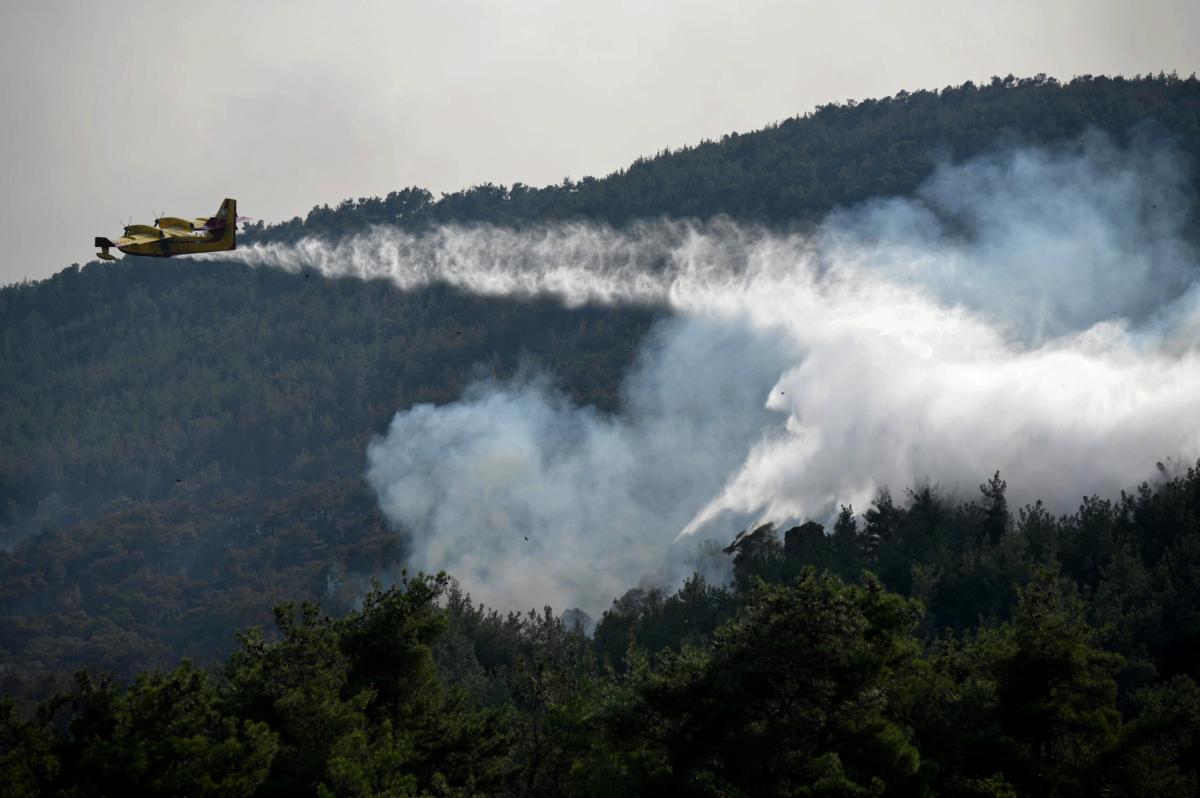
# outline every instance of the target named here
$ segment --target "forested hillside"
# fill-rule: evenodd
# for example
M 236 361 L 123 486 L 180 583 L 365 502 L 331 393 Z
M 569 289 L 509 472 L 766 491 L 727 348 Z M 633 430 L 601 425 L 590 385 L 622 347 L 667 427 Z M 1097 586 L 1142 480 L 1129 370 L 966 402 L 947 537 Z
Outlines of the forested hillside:
M 405 577 L 406 532 L 388 526 L 363 478 L 366 447 L 401 409 L 454 402 L 475 379 L 539 369 L 573 400 L 607 414 L 621 411 L 621 382 L 663 307 L 586 305 L 468 294 L 440 284 L 402 292 L 389 282 L 326 278 L 225 262 L 129 259 L 69 267 L 47 280 L 0 287 L 0 690 L 16 702 L 0 704 L 0 781 L 16 794 L 631 795 L 1196 795 L 1200 753 L 1200 472 L 1163 466 L 1160 479 L 1118 496 L 1084 498 L 1077 511 L 1058 518 L 1039 505 L 1010 508 L 1000 474 L 966 502 L 924 485 L 841 513 L 835 525 L 748 529 L 725 553 L 735 579 L 724 587 L 695 577 L 675 591 L 630 585 L 587 637 L 558 618 L 565 607 L 508 616 L 473 603 L 447 575 Z M 762 130 L 644 158 L 616 174 L 543 187 L 480 185 L 436 199 L 420 188 L 313 209 L 304 220 L 251 227 L 242 243 L 345 237 L 383 223 L 416 230 L 446 222 L 522 226 L 576 218 L 619 226 L 648 217 L 706 218 L 719 214 L 780 227 L 811 225 L 834 207 L 913 191 L 943 158 L 956 160 L 1021 142 L 1054 147 L 1093 127 L 1125 142 L 1153 131 L 1193 158 L 1200 154 L 1200 82 L 1193 77 L 1082 78 L 1063 84 L 1038 76 L 828 106 Z
M 723 213 L 737 219 L 784 226 L 818 220 L 834 207 L 854 204 L 872 197 L 909 194 L 928 178 L 939 160 L 960 160 L 1007 145 L 1051 145 L 1072 140 L 1088 129 L 1104 130 L 1122 141 L 1152 132 L 1164 132 L 1193 158 L 1200 156 L 1200 82 L 1194 77 L 1078 77 L 1064 84 L 1042 75 L 1031 78 L 995 77 L 986 86 L 968 83 L 943 89 L 903 92 L 893 97 L 832 103 L 758 131 L 738 133 L 646 157 L 606 177 L 565 178 L 561 184 L 542 187 L 481 185 L 437 197 L 420 188 L 401 189 L 383 198 L 364 198 L 313 208 L 305 218 L 269 226 L 255 224 L 246 240 L 277 241 L 312 235 L 335 237 L 359 231 L 372 224 L 394 224 L 412 228 L 436 223 L 481 221 L 510 226 L 564 219 L 585 219 L 617 225 L 657 216 L 707 218 Z
M 549 301 L 488 300 L 439 287 L 404 294 L 385 284 L 248 269 L 242 266 L 134 259 L 65 270 L 47 281 L 3 288 L 3 393 L 0 397 L 0 488 L 7 511 L 2 528 L 9 550 L 0 554 L 0 637 L 9 689 L 66 668 L 95 663 L 130 677 L 139 667 L 171 665 L 182 653 L 204 658 L 229 649 L 235 629 L 268 619 L 271 604 L 286 598 L 317 598 L 342 609 L 362 591 L 364 575 L 385 573 L 402 563 L 403 539 L 385 526 L 361 478 L 368 439 L 385 428 L 395 411 L 418 402 L 451 402 L 473 378 L 509 376 L 527 361 L 548 369 L 576 400 L 614 411 L 616 384 L 655 314 L 652 310 L 587 307 L 569 310 Z

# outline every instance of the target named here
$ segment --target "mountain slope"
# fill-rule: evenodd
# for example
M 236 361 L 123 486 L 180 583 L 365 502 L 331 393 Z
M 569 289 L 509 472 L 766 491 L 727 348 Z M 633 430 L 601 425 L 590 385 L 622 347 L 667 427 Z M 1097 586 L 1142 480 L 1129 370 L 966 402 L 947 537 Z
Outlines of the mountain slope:
M 404 564 L 403 538 L 387 528 L 361 482 L 366 443 L 399 411 L 420 402 L 449 403 L 477 376 L 510 376 L 528 362 L 549 372 L 572 399 L 607 412 L 619 409 L 619 383 L 660 311 L 651 307 L 565 308 L 554 302 L 480 298 L 437 286 L 402 293 L 389 284 L 277 272 L 218 262 L 131 260 L 69 268 L 48 280 L 0 288 L 0 534 L 8 551 L 0 554 L 0 667 L 11 679 L 89 663 L 107 664 L 127 674 L 145 665 L 169 664 L 183 652 L 204 658 L 227 650 L 235 627 L 266 620 L 270 603 L 285 598 L 321 597 L 332 610 L 348 606 L 368 572 L 383 573 Z M 246 242 L 347 235 L 384 222 L 415 229 L 447 221 L 523 225 L 570 218 L 620 224 L 647 216 L 706 217 L 718 214 L 782 225 L 810 223 L 834 206 L 912 190 L 930 174 L 938 157 L 959 158 L 1011 142 L 1059 143 L 1092 126 L 1126 139 L 1153 125 L 1194 157 L 1200 152 L 1200 81 L 1160 78 L 1007 81 L 828 107 L 770 128 L 644 159 L 613 175 L 543 188 L 479 186 L 436 200 L 419 188 L 315 210 L 304 220 L 250 230 Z

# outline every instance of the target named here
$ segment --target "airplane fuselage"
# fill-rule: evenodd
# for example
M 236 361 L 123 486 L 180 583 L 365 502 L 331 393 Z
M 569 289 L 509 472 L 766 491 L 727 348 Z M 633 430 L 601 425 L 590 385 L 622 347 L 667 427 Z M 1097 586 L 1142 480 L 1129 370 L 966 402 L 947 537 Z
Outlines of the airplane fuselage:
M 232 250 L 236 248 L 236 231 L 237 227 L 236 200 L 225 199 L 216 215 L 208 219 L 198 218 L 194 222 L 174 217 L 162 217 L 153 225 L 127 225 L 121 239 L 114 241 L 98 236 L 94 242 L 101 251 L 96 256 L 106 260 L 114 260 L 108 249 L 115 248 L 125 254 L 143 257 L 166 257 Z
M 232 234 L 227 240 L 204 233 L 203 237 L 196 236 L 190 237 L 161 237 L 154 241 L 136 243 L 117 247 L 122 253 L 144 257 L 170 257 L 176 255 L 223 251 L 234 249 Z

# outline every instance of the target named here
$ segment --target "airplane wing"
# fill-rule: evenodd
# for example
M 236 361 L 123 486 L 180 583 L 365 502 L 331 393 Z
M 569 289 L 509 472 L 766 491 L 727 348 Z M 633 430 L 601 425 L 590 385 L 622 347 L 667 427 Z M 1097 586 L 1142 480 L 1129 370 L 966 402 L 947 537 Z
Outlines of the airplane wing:
M 112 242 L 113 245 L 119 247 L 152 242 L 160 240 L 158 236 L 142 233 L 131 233 L 123 236 Z

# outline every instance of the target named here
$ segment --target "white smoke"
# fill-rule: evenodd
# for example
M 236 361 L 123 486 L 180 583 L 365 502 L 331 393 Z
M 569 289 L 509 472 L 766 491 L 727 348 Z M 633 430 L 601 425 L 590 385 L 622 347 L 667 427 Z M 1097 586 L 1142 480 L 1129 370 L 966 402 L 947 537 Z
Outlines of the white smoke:
M 1191 210 L 1183 159 L 1168 147 L 1137 144 L 1122 148 L 1095 134 L 1057 152 L 1019 149 L 940 168 L 913 198 L 884 200 L 832 214 L 814 235 L 781 235 L 724 221 L 701 224 L 653 222 L 625 231 L 571 223 L 529 231 L 451 225 L 418 235 L 382 228 L 333 246 L 312 239 L 295 246 L 256 246 L 235 253 L 248 263 L 392 280 L 403 289 L 440 280 L 480 294 L 555 295 L 566 301 L 666 303 L 675 313 L 652 332 L 623 388 L 624 411 L 614 418 L 573 404 L 536 375 L 475 385 L 451 406 L 420 405 L 397 414 L 387 434 L 370 444 L 368 476 L 386 514 L 413 534 L 414 567 L 449 570 L 493 607 L 581 606 L 593 613 L 642 577 L 669 580 L 680 575 L 700 533 L 727 540 L 746 522 L 826 517 L 844 502 L 863 509 L 880 488 L 931 482 L 967 497 L 998 468 L 1015 502 L 1045 499 L 1055 510 L 1070 511 L 1084 494 L 1109 494 L 1154 475 L 1156 461 L 1194 462 L 1200 452 L 1200 265 L 1183 232 Z

